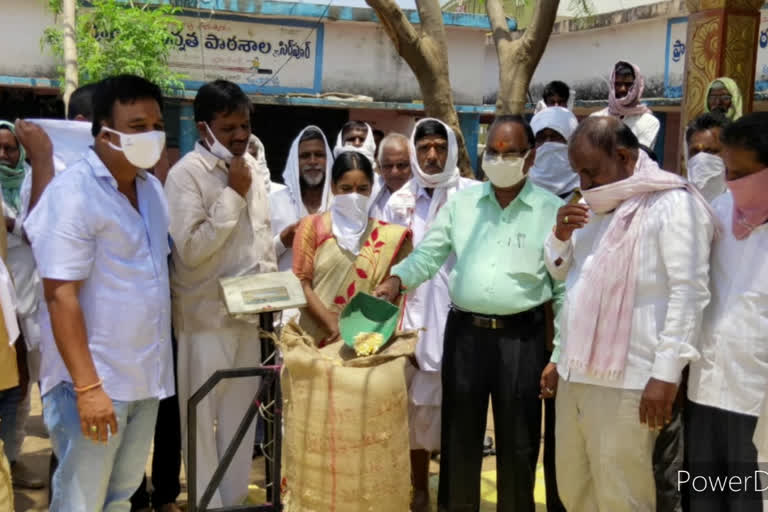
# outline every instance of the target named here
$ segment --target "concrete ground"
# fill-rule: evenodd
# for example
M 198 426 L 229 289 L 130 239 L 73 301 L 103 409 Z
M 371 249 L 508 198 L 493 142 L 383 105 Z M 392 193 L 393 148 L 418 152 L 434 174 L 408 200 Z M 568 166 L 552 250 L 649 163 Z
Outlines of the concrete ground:
M 31 414 L 27 430 L 27 435 L 22 448 L 21 460 L 39 476 L 47 478 L 51 451 L 51 445 L 42 418 L 42 410 L 38 387 L 35 386 L 32 399 Z M 15 512 L 40 512 L 47 511 L 49 489 L 47 488 L 39 491 L 15 490 Z M 495 478 L 495 457 L 485 457 L 483 464 L 483 489 L 482 494 L 484 501 L 481 512 L 495 511 L 496 507 Z M 264 468 L 263 459 L 259 458 L 254 461 L 251 476 L 251 496 L 254 503 L 264 502 Z M 539 466 L 536 492 L 537 504 L 537 512 L 545 511 L 543 495 L 543 475 Z M 431 465 L 431 486 L 435 495 L 436 494 L 439 465 L 433 461 Z M 184 508 L 187 499 L 186 490 L 186 480 L 182 469 L 182 492 L 177 502 Z M 488 435 L 495 438 L 492 417 L 489 410 L 488 427 Z M 148 472 L 152 469 L 148 463 Z

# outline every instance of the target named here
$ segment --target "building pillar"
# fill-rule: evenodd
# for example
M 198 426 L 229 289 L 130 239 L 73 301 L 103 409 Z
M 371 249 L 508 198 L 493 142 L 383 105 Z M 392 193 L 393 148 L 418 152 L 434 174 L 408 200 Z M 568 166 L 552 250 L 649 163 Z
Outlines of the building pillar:
M 183 156 L 187 153 L 193 150 L 198 137 L 198 133 L 194 119 L 194 113 L 193 104 L 185 102 L 180 105 L 179 116 L 179 144 L 180 156 Z
M 722 76 L 730 77 L 737 83 L 743 95 L 744 113 L 751 112 L 754 95 L 755 72 L 760 22 L 760 8 L 763 4 L 763 0 L 685 0 L 690 14 L 688 20 L 681 125 L 683 133 L 688 123 L 704 111 L 708 85 L 715 79 Z M 680 155 L 682 155 L 684 137 L 681 133 Z
M 464 113 L 458 112 L 460 127 L 463 134 L 470 161 L 470 165 L 477 176 L 478 154 L 477 149 L 479 137 L 480 114 L 474 113 Z

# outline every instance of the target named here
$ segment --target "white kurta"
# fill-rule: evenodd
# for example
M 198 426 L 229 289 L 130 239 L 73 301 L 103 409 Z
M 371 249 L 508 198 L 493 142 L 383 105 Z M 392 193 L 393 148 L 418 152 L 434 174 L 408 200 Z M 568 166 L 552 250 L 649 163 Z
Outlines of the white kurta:
M 653 150 L 655 146 L 660 126 L 660 121 L 652 113 L 645 113 L 640 115 L 625 116 L 620 118 L 632 131 L 638 139 L 641 144 Z M 609 112 L 608 108 L 592 113 L 591 116 L 602 116 L 607 117 L 612 115 Z
M 412 449 L 438 450 L 440 446 L 439 409 L 442 401 L 441 370 L 443 351 L 443 341 L 445 325 L 451 304 L 449 289 L 449 275 L 455 263 L 455 255 L 452 254 L 433 278 L 406 295 L 402 325 L 403 330 L 418 329 L 427 329 L 420 332 L 415 354 L 419 367 L 413 378 L 409 390 L 412 411 L 411 425 Z M 409 227 L 413 234 L 413 246 L 418 245 L 422 241 L 430 226 L 427 220 L 432 199 L 423 187 L 411 179 L 401 190 L 405 192 L 412 191 L 416 196 L 415 208 L 404 211 L 394 206 L 393 201 L 397 201 L 398 191 L 393 194 L 383 212 L 383 220 Z M 474 180 L 461 178 L 455 187 L 448 191 L 448 198 L 458 190 L 480 183 Z M 419 410 L 426 407 L 426 411 Z
M 768 225 L 759 226 L 745 240 L 737 240 L 732 232 L 733 197 L 728 191 L 714 201 L 713 207 L 724 229 L 712 246 L 710 278 L 711 301 L 705 312 L 699 347 L 701 358 L 691 363 L 688 392 L 689 399 L 699 404 L 745 415 L 759 416 L 768 386 L 768 257 Z

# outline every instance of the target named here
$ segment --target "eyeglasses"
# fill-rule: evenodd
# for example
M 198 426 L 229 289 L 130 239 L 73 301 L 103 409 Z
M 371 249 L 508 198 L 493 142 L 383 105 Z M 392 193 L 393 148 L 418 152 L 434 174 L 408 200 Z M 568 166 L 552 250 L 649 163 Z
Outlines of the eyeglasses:
M 530 148 L 527 148 L 523 150 L 513 150 L 505 152 L 500 154 L 494 150 L 490 149 L 487 149 L 484 155 L 484 159 L 492 159 L 500 158 L 503 160 L 514 160 L 520 158 L 526 158 L 530 152 Z
M 729 101 L 733 100 L 731 95 L 726 95 L 710 94 L 709 97 L 710 100 L 723 101 Z

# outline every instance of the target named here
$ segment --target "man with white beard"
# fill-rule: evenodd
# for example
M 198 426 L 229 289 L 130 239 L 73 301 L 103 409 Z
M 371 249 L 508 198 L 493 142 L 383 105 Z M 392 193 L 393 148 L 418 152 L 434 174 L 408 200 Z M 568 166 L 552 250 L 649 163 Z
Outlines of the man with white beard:
M 289 271 L 292 267 L 292 246 L 297 226 L 300 220 L 309 214 L 327 211 L 330 204 L 330 187 L 333 158 L 325 136 L 317 126 L 308 126 L 302 130 L 292 143 L 283 176 L 286 188 L 272 192 L 269 197 L 272 230 L 280 271 Z
M 695 185 L 706 199 L 710 202 L 726 191 L 725 165 L 720 155 L 723 148 L 720 138 L 720 133 L 729 123 L 728 119 L 722 114 L 718 112 L 700 114 L 700 116 L 690 123 L 686 131 L 687 167 L 689 181 Z

